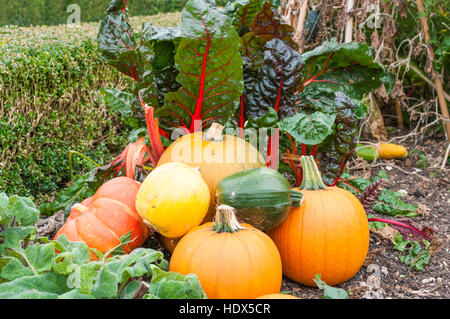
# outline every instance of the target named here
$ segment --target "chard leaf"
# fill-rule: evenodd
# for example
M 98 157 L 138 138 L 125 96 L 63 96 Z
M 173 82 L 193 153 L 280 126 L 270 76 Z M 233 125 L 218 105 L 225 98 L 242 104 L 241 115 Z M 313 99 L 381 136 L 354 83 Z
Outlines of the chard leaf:
M 155 114 L 161 119 L 161 124 L 167 124 L 167 118 L 171 118 L 171 123 L 176 122 L 178 127 L 184 127 L 193 133 L 195 122 L 201 120 L 204 126 L 214 121 L 224 124 L 232 117 L 238 106 L 243 87 L 242 72 L 242 61 L 239 51 L 239 38 L 232 25 L 229 17 L 208 2 L 201 0 L 190 0 L 183 9 L 182 16 L 181 32 L 183 37 L 180 42 L 175 57 L 175 65 L 180 72 L 176 79 L 182 86 L 177 92 L 169 92 L 165 97 L 165 104 L 163 108 L 157 109 Z
M 278 115 L 274 108 L 270 107 L 269 108 L 267 112 L 267 113 L 257 119 L 250 118 L 246 123 L 245 125 L 245 129 L 252 128 L 257 130 L 261 128 L 274 128 L 278 127 Z
M 339 91 L 345 93 L 352 101 L 356 105 L 355 113 L 359 119 L 363 118 L 366 111 L 360 101 L 363 99 L 364 95 L 379 87 L 382 83 L 382 79 L 386 78 L 386 73 L 382 65 L 373 61 L 373 48 L 364 43 L 355 42 L 342 44 L 337 43 L 334 38 L 330 41 L 326 41 L 320 46 L 303 54 L 302 56 L 307 66 L 303 72 L 304 83 L 305 87 L 311 86 L 311 90 L 318 88 L 335 92 Z
M 400 233 L 394 239 L 395 244 L 393 248 L 399 251 L 399 260 L 407 265 L 411 268 L 413 268 L 419 271 L 424 269 L 424 268 L 429 262 L 431 257 L 428 249 L 431 243 L 423 238 L 421 241 L 405 240 Z
M 201 286 L 198 277 L 192 274 L 185 276 L 172 272 L 166 272 L 152 265 L 152 279 L 150 284 L 148 293 L 144 297 L 144 299 L 206 299 L 206 295 Z
M 113 0 L 110 5 L 107 11 L 107 15 L 101 23 L 97 39 L 99 49 L 107 63 L 113 66 L 119 71 L 124 74 L 131 77 L 136 81 L 139 79 L 137 70 L 140 57 L 137 48 L 136 36 L 128 20 L 127 8 L 126 7 L 127 1 L 121 0 Z
M 180 84 L 176 80 L 177 75 L 179 73 L 175 66 L 175 53 L 181 39 L 181 32 L 180 28 L 164 28 L 153 26 L 149 23 L 144 23 L 142 34 L 142 41 L 148 45 L 152 46 L 154 52 L 154 56 L 151 63 L 152 64 L 154 83 L 155 81 L 158 93 L 158 98 L 159 106 L 162 107 L 164 103 L 164 97 L 169 92 L 175 92 L 180 88 Z
M 373 205 L 373 210 L 378 213 L 386 215 L 412 217 L 417 216 L 417 207 L 401 200 L 402 193 L 392 191 L 386 188 L 385 187 Z M 380 178 L 387 179 L 384 171 L 382 169 L 377 176 L 369 180 L 358 177 L 359 178 L 354 178 L 350 175 L 346 173 L 342 173 L 341 180 L 338 185 L 338 186 L 347 190 L 358 196 L 372 183 Z
M 335 92 L 335 104 L 336 116 L 334 126 L 334 134 L 331 134 L 324 143 L 326 145 L 326 149 L 320 153 L 319 162 L 320 169 L 324 183 L 328 185 L 336 185 L 337 182 L 342 173 L 346 163 L 350 158 L 356 146 L 358 130 L 358 119 L 354 112 L 354 103 L 346 95 L 341 92 Z
M 141 127 L 145 127 L 145 122 L 139 119 L 140 116 L 135 107 L 136 107 L 135 96 L 131 93 L 126 92 L 119 90 L 115 88 L 108 88 L 104 89 L 101 89 L 101 93 L 103 93 L 105 103 L 109 108 L 115 112 L 119 113 L 122 117 L 126 125 L 133 129 L 137 129 Z
M 336 114 L 330 114 L 319 112 L 308 113 L 302 112 L 296 114 L 293 116 L 283 119 L 279 124 L 280 130 L 294 137 L 299 143 L 303 143 L 309 145 L 315 145 L 321 142 L 331 133 Z
M 134 97 L 131 93 L 124 92 L 115 88 L 108 88 L 103 90 L 104 96 L 104 100 L 106 104 L 109 108 L 115 112 L 119 113 L 125 118 L 129 118 L 133 116 L 132 103 L 133 105 Z
M 250 65 L 246 63 L 246 71 L 245 83 L 244 102 L 247 118 L 251 118 L 256 119 L 264 115 L 270 107 L 274 108 L 277 112 L 280 119 L 290 116 L 295 115 L 295 91 L 302 87 L 300 75 L 301 70 L 304 65 L 301 55 L 286 44 L 281 40 L 276 38 L 266 43 L 264 47 L 262 65 L 259 66 L 254 64 L 259 58 L 253 59 Z M 261 43 L 257 39 L 251 43 Z
M 226 10 L 226 14 L 230 16 L 233 21 L 233 25 L 238 33 L 241 36 L 249 32 L 249 27 L 258 13 L 260 12 L 263 7 L 265 0 L 236 0 L 227 2 Z
M 277 10 L 272 5 L 271 1 L 266 1 L 263 6 L 262 10 L 256 15 L 253 21 L 250 25 L 250 30 L 256 35 L 262 38 L 267 42 L 272 40 L 276 38 L 282 40 L 286 44 L 296 51 L 298 51 L 299 45 L 293 40 L 293 36 L 295 32 L 294 28 L 283 20 L 283 19 Z

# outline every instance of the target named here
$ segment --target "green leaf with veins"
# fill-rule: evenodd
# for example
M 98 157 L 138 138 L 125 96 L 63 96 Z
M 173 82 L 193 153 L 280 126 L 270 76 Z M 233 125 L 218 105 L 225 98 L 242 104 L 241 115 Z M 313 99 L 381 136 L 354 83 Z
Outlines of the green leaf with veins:
M 307 114 L 308 113 L 298 113 L 293 116 L 283 119 L 278 125 L 281 131 L 287 133 L 296 139 L 298 143 L 301 143 L 309 145 L 315 145 L 321 142 L 327 136 L 331 133 L 331 129 L 337 114 L 328 114 L 320 112 L 314 112 Z
M 66 285 L 66 277 L 52 272 L 42 274 L 17 278 L 12 281 L 0 284 L 0 299 L 55 299 L 69 291 L 69 289 Z
M 50 270 L 52 261 L 55 255 L 54 244 L 42 244 L 26 245 L 35 232 L 34 228 L 31 226 L 26 227 L 15 227 L 9 228 L 0 233 L 1 242 L 0 247 L 0 257 L 4 260 L 3 265 L 1 268 L 0 277 L 9 281 L 14 280 L 17 278 L 28 276 L 38 275 Z
M 4 193 L 0 193 L 0 224 L 5 228 L 9 227 L 14 219 L 14 225 L 19 226 L 29 226 L 34 225 L 38 221 L 40 212 L 36 207 L 32 200 L 32 198 L 22 197 L 16 195 L 9 197 Z
M 365 108 L 360 102 L 366 94 L 377 88 L 385 81 L 389 89 L 390 83 L 387 71 L 381 65 L 373 60 L 374 53 L 373 48 L 364 43 L 355 42 L 343 44 L 337 43 L 335 39 L 326 42 L 312 50 L 301 55 L 305 61 L 306 66 L 303 70 L 303 77 L 305 81 L 305 87 L 311 86 L 310 90 L 313 91 L 318 88 L 332 92 L 340 91 L 346 94 L 356 106 L 355 113 L 360 120 L 365 114 Z
M 375 202 L 373 206 L 375 212 L 392 216 L 397 216 L 399 215 L 409 217 L 417 216 L 417 206 L 405 202 L 400 198 L 404 195 L 399 192 L 394 192 L 386 188 L 385 187 Z M 381 178 L 388 179 L 384 170 L 381 170 L 378 175 L 369 180 L 358 177 L 354 178 L 354 177 L 344 172 L 341 177 L 346 183 L 341 182 L 337 185 L 351 192 L 356 196 L 360 196 L 363 191 L 373 182 Z
M 206 295 L 201 286 L 198 278 L 193 273 L 185 276 L 172 272 L 166 272 L 152 265 L 152 279 L 150 284 L 148 293 L 144 297 L 144 299 L 206 299 Z
M 203 120 L 205 126 L 215 121 L 225 125 L 232 116 L 239 105 L 239 100 L 243 89 L 242 68 L 242 61 L 239 51 L 239 38 L 232 25 L 229 17 L 208 2 L 201 0 L 190 0 L 183 9 L 181 29 L 182 37 L 175 56 L 175 66 L 180 72 L 177 77 L 177 81 L 181 84 L 181 88 L 175 92 L 169 92 L 165 97 L 164 107 L 156 110 L 156 116 L 160 118 L 163 125 L 167 122 L 167 118 L 171 118 L 171 123 L 177 123 L 176 126 L 183 127 L 194 132 L 194 121 Z
M 249 27 L 258 13 L 260 12 L 263 7 L 265 0 L 236 0 L 227 2 L 226 10 L 226 14 L 232 18 L 233 25 L 238 33 L 241 36 L 248 32 L 249 32 Z
M 394 239 L 395 244 L 393 248 L 401 252 L 398 255 L 399 260 L 409 266 L 409 267 L 419 271 L 424 269 L 424 268 L 429 262 L 431 257 L 428 249 L 430 245 L 430 242 L 424 239 L 420 242 L 411 240 L 404 240 L 402 235 L 398 234 Z
M 324 294 L 324 296 L 320 298 L 325 299 L 349 299 L 348 294 L 346 290 L 338 288 L 333 287 L 326 284 L 321 278 L 321 274 L 316 274 L 314 281 L 317 285 L 319 289 L 323 290 Z

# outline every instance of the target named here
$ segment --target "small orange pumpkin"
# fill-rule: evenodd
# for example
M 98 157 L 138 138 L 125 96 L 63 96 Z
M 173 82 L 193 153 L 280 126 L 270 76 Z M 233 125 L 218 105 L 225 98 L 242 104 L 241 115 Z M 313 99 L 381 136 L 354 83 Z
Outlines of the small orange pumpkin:
M 169 162 L 181 162 L 193 167 L 199 169 L 203 178 L 207 184 L 210 192 L 210 203 L 208 212 L 203 221 L 203 223 L 212 221 L 215 214 L 215 197 L 217 184 L 224 178 L 240 171 L 247 169 L 266 166 L 264 159 L 260 152 L 251 144 L 240 138 L 235 136 L 222 134 L 224 127 L 217 123 L 213 123 L 209 129 L 204 133 L 200 132 L 193 133 L 182 136 L 169 146 L 165 151 L 158 162 L 158 167 Z
M 175 248 L 170 261 L 169 270 L 186 275 L 190 273 L 197 275 L 204 291 L 209 299 L 252 299 L 266 294 L 277 293 L 281 290 L 282 272 L 280 255 L 273 241 L 261 231 L 248 224 L 241 224 L 237 221 L 233 207 L 222 205 L 218 207 L 214 223 L 206 223 L 192 230 L 183 237 Z
M 303 201 L 299 207 L 292 207 L 288 217 L 279 227 L 268 231 L 268 235 L 273 239 L 279 250 L 282 259 L 284 275 L 297 282 L 309 286 L 317 286 L 313 280 L 316 274 L 321 274 L 323 281 L 330 285 L 335 285 L 343 282 L 354 276 L 362 265 L 368 252 L 369 242 L 369 229 L 367 217 L 362 205 L 354 195 L 343 189 L 336 187 L 325 187 L 313 156 L 302 156 L 301 161 L 303 172 L 303 185 L 297 190 L 303 193 Z
M 120 244 L 120 237 L 127 234 L 131 231 L 131 242 L 123 246 L 124 251 L 128 253 L 132 250 L 142 245 L 149 236 L 151 232 L 136 211 L 135 202 L 137 193 L 140 187 L 140 183 L 128 177 L 119 177 L 111 180 L 102 185 L 97 191 L 95 195 L 85 200 L 80 204 L 76 204 L 72 207 L 70 215 L 63 226 L 56 234 L 55 239 L 65 233 L 69 241 L 84 241 L 89 247 L 94 248 L 104 253 Z M 91 253 L 91 259 L 96 259 L 95 254 Z

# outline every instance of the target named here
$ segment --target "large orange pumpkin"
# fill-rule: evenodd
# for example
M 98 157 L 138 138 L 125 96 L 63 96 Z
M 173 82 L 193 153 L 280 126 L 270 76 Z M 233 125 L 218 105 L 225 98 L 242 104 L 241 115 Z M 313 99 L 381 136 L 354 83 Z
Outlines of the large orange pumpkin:
M 279 292 L 281 287 L 282 277 L 282 267 L 279 253 L 273 241 L 264 233 L 248 224 L 239 224 L 235 216 L 234 209 L 229 206 L 222 205 L 217 208 L 217 212 L 214 223 L 206 223 L 192 230 L 182 238 L 175 248 L 170 261 L 169 270 L 186 275 L 190 273 L 197 275 L 204 291 L 209 299 L 248 299 Z
M 303 203 L 298 207 L 292 207 L 288 217 L 279 227 L 268 231 L 268 235 L 273 239 L 279 250 L 282 259 L 284 275 L 297 282 L 309 286 L 317 286 L 313 280 L 316 274 L 321 274 L 323 281 L 330 285 L 336 285 L 349 279 L 356 274 L 364 262 L 369 247 L 369 230 L 367 218 L 363 206 L 355 196 L 346 190 L 336 187 L 326 187 L 322 181 L 315 161 L 312 156 L 300 158 L 303 170 L 303 185 L 297 190 L 303 192 Z
M 120 237 L 127 234 L 131 231 L 131 242 L 123 246 L 124 251 L 128 253 L 132 250 L 142 245 L 149 236 L 151 231 L 145 224 L 136 211 L 135 202 L 137 193 L 141 184 L 128 177 L 119 177 L 111 180 L 102 185 L 97 191 L 95 195 L 85 200 L 80 204 L 75 204 L 72 208 L 69 216 L 62 228 L 56 234 L 55 239 L 64 233 L 71 242 L 84 241 L 89 247 L 94 248 L 104 253 L 120 244 Z M 92 259 L 95 259 L 95 255 L 91 254 Z
M 215 214 L 215 202 L 216 186 L 223 178 L 243 170 L 253 168 L 266 166 L 264 159 L 260 152 L 251 144 L 240 138 L 235 136 L 222 134 L 224 127 L 215 122 L 206 133 L 200 132 L 184 135 L 178 139 L 168 147 L 159 160 L 158 165 L 159 166 L 169 162 L 182 162 L 193 167 L 199 168 L 202 176 L 208 186 L 210 193 L 210 204 L 208 212 L 202 222 L 211 222 Z

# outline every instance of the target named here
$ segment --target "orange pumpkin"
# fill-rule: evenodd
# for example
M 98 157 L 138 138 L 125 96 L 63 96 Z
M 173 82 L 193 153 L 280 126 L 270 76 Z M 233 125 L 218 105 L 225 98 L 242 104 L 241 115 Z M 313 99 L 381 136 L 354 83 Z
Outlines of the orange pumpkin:
M 85 200 L 80 204 L 76 204 L 72 207 L 70 215 L 63 226 L 56 234 L 55 239 L 65 233 L 69 241 L 84 241 L 89 247 L 94 248 L 104 253 L 119 245 L 121 236 L 125 235 L 131 231 L 131 242 L 123 246 L 124 251 L 128 253 L 135 248 L 140 247 L 149 236 L 151 231 L 144 223 L 136 211 L 135 202 L 137 193 L 141 184 L 128 177 L 119 177 L 111 180 L 102 185 L 97 191 L 95 195 Z M 95 254 L 91 253 L 91 258 L 96 259 Z
M 222 135 L 224 127 L 215 122 L 206 133 L 198 132 L 182 136 L 169 146 L 163 154 L 158 163 L 158 167 L 169 162 L 181 162 L 199 169 L 203 178 L 207 184 L 210 192 L 210 203 L 208 212 L 202 222 L 211 222 L 215 214 L 215 202 L 216 186 L 223 178 L 243 170 L 253 168 L 266 166 L 264 159 L 260 152 L 252 145 L 238 137 L 230 135 Z
M 278 293 L 276 294 L 270 294 L 261 296 L 255 299 L 301 299 L 297 297 L 292 295 L 286 294 Z
M 266 294 L 277 293 L 281 290 L 282 272 L 280 255 L 273 241 L 264 233 L 248 224 L 239 224 L 235 216 L 234 209 L 226 205 L 222 205 L 217 208 L 217 212 L 214 223 L 206 223 L 192 230 L 183 237 L 175 248 L 170 261 L 169 270 L 186 275 L 190 273 L 197 275 L 204 291 L 209 299 L 252 299 Z
M 366 214 L 362 205 L 354 195 L 343 189 L 336 187 L 326 187 L 322 181 L 315 161 L 312 156 L 300 158 L 303 170 L 303 185 L 297 190 L 303 193 L 303 203 L 298 207 L 292 207 L 288 217 L 280 226 L 269 231 L 268 235 L 273 239 L 279 250 L 282 259 L 284 275 L 297 282 L 309 286 L 317 286 L 313 280 L 316 274 L 321 274 L 323 281 L 330 285 L 335 285 L 343 282 L 354 276 L 362 265 L 368 252 L 369 240 L 369 228 Z

